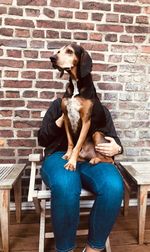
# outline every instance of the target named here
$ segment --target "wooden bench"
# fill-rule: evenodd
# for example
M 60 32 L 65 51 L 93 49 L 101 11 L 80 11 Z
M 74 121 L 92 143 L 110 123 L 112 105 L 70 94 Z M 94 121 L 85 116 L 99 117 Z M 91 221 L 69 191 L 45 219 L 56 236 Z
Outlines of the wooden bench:
M 21 175 L 26 165 L 22 164 L 1 164 L 0 167 L 0 215 L 1 229 L 2 241 L 3 251 L 5 252 L 9 252 L 9 217 L 10 197 L 10 191 L 13 187 L 14 188 L 14 192 L 16 209 L 16 219 L 17 223 L 20 223 L 21 215 Z
M 46 214 L 46 203 L 47 199 L 49 201 L 51 197 L 51 193 L 50 190 L 47 189 L 43 181 L 41 183 L 41 188 L 40 190 L 36 188 L 36 174 L 38 174 L 37 169 L 38 171 L 38 162 L 41 161 L 42 158 L 40 154 L 33 154 L 29 155 L 29 160 L 31 163 L 31 169 L 30 180 L 28 197 L 28 201 L 33 201 L 36 209 L 36 211 L 40 216 L 40 225 L 39 244 L 39 252 L 44 252 L 44 248 L 45 238 L 51 238 L 53 237 L 53 233 L 51 232 L 46 232 L 45 228 L 46 218 L 49 217 L 51 217 Z M 82 188 L 81 195 L 81 199 L 83 196 L 85 200 L 88 196 L 93 196 L 93 194 L 83 189 Z M 87 229 L 83 230 L 79 230 L 77 231 L 77 235 L 87 235 L 88 231 Z M 109 237 L 108 238 L 106 242 L 106 252 L 111 252 Z M 89 212 L 86 211 L 81 214 L 88 215 L 89 215 Z

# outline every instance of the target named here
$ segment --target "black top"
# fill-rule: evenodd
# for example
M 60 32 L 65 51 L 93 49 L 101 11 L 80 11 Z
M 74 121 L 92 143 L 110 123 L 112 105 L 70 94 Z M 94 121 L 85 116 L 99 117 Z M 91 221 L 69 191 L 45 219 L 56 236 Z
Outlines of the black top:
M 56 151 L 66 151 L 67 149 L 67 137 L 66 135 L 64 126 L 61 127 L 61 128 L 56 125 L 55 121 L 62 115 L 61 104 L 61 98 L 57 98 L 51 105 L 47 111 L 43 119 L 43 121 L 41 127 L 38 132 L 38 141 L 40 146 L 46 147 L 45 150 L 45 155 L 49 155 Z M 121 144 L 120 140 L 117 135 L 112 119 L 111 115 L 108 109 L 104 106 L 103 107 L 106 118 L 106 126 L 102 128 L 97 129 L 104 133 L 107 136 L 114 138 L 117 144 L 119 144 L 122 148 L 123 152 L 123 148 Z

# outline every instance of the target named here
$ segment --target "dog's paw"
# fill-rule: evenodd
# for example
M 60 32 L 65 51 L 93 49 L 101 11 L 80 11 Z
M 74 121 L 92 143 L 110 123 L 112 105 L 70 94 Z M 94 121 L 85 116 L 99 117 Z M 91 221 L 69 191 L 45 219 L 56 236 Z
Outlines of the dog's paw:
M 89 163 L 95 165 L 93 164 L 97 164 L 101 162 L 100 158 L 96 157 L 92 158 L 89 162 Z
M 69 161 L 66 165 L 65 163 L 65 166 L 64 166 L 66 170 L 75 171 L 76 169 L 76 163 L 73 163 Z

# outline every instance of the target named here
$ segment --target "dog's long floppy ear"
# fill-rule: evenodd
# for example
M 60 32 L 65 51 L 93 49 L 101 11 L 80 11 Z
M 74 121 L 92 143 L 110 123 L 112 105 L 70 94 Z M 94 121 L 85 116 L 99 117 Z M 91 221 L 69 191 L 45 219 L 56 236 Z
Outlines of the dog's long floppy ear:
M 85 77 L 87 75 L 91 72 L 92 68 L 92 60 L 90 56 L 87 51 L 86 51 L 83 49 L 80 60 L 80 72 L 81 78 Z

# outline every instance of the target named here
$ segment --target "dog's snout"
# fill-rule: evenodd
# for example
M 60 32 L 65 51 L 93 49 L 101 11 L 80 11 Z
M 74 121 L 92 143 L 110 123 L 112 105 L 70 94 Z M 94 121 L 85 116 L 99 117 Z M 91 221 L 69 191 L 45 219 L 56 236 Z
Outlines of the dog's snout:
M 56 62 L 57 57 L 55 56 L 57 55 L 54 55 L 50 57 L 51 62 Z

